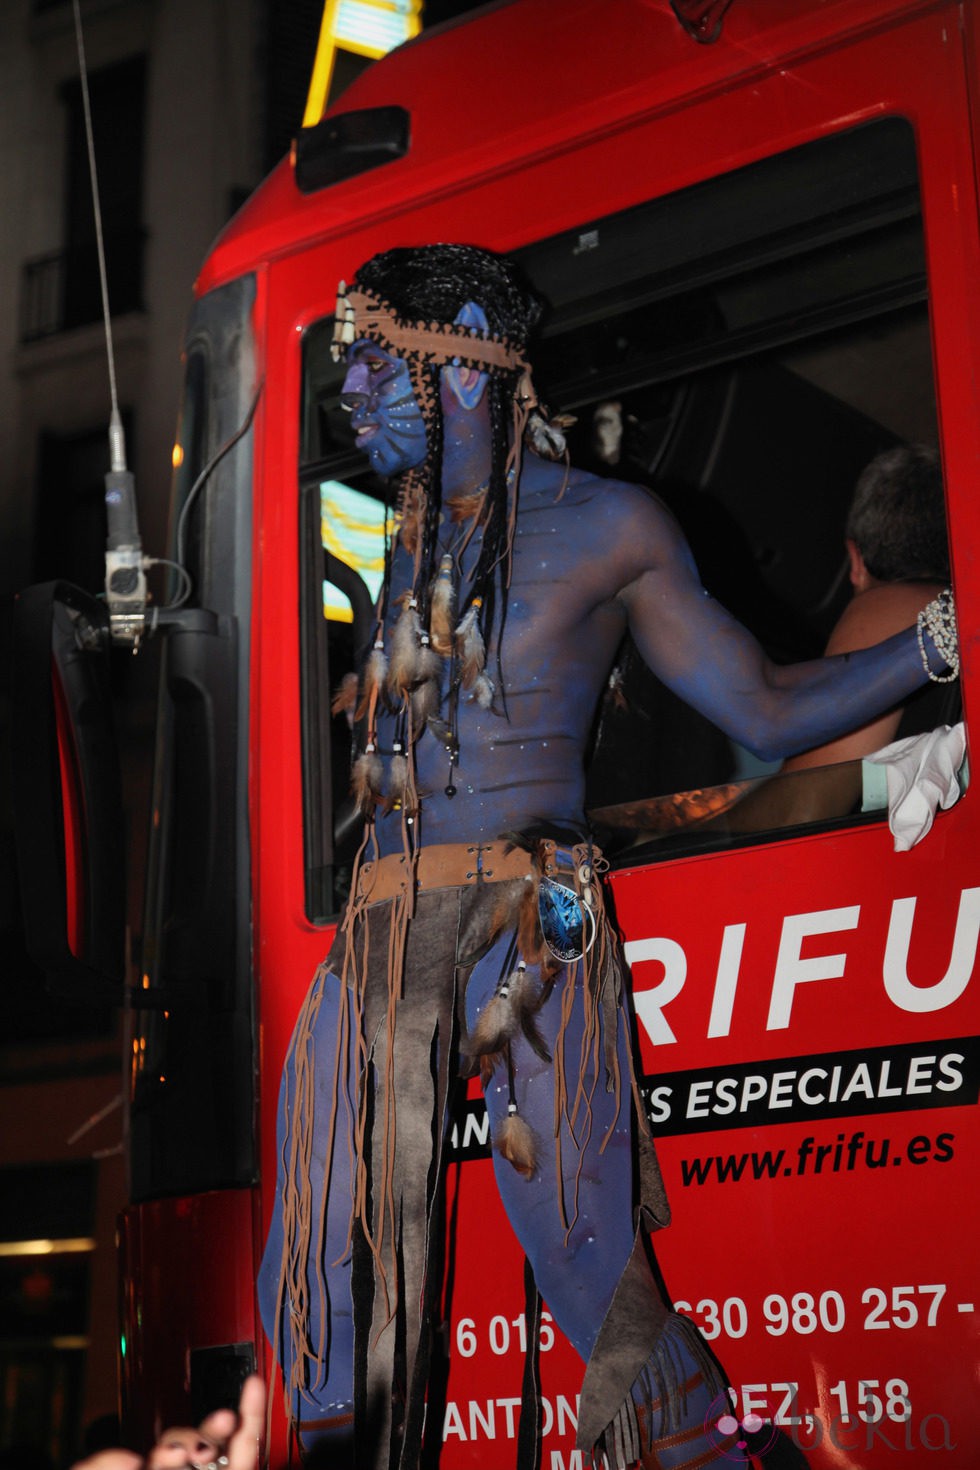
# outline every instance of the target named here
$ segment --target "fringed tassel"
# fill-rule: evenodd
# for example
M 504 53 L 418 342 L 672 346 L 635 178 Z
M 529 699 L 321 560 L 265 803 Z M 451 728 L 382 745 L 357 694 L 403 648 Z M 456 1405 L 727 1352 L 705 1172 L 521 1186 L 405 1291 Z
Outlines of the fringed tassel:
M 365 816 L 372 816 L 383 795 L 383 775 L 382 762 L 372 744 L 355 760 L 352 775 L 351 790 L 358 807 Z
M 463 688 L 471 690 L 484 672 L 486 657 L 485 644 L 479 624 L 479 614 L 482 607 L 482 598 L 475 597 L 456 629 L 456 647 L 459 671 L 459 679 Z
M 432 645 L 437 654 L 448 659 L 452 654 L 456 596 L 452 578 L 453 560 L 452 555 L 446 554 L 441 559 L 439 572 L 433 589 L 430 619 L 430 630 Z
M 643 1454 L 684 1427 L 689 1392 L 704 1383 L 710 1401 L 726 1393 L 726 1379 L 700 1332 L 686 1316 L 671 1311 L 667 1317 L 655 1348 L 633 1386 L 630 1405 L 624 1406 L 637 1423 Z

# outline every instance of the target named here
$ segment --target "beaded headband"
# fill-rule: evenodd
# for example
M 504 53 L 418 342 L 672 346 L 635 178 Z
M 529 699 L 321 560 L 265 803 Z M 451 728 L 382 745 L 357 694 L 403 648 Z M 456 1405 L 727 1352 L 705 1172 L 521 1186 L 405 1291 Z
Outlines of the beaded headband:
M 359 287 L 348 288 L 342 280 L 339 284 L 331 350 L 335 361 L 340 361 L 349 347 L 359 340 L 373 341 L 399 357 L 428 363 L 461 365 L 489 372 L 527 372 L 530 367 L 522 352 L 507 339 L 461 325 L 435 322 L 407 322 L 398 317 L 390 305 L 372 292 Z

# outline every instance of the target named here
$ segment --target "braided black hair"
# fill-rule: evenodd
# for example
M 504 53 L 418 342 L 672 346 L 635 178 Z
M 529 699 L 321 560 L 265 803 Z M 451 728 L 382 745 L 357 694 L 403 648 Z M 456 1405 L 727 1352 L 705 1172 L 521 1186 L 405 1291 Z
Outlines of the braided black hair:
M 455 244 L 441 244 L 418 247 L 398 247 L 374 256 L 358 269 L 355 284 L 384 300 L 404 322 L 452 324 L 468 301 L 477 303 L 485 312 L 490 332 L 523 352 L 541 315 L 542 304 L 511 262 L 479 247 Z M 478 559 L 459 611 L 461 616 L 478 598 L 480 628 L 488 648 L 495 633 L 498 677 L 506 602 L 504 583 L 507 573 L 508 492 L 506 473 L 512 405 L 519 374 L 491 372 L 488 393 L 491 440 L 491 465 Z M 427 498 L 420 531 L 419 574 L 416 595 L 424 622 L 437 568 L 438 530 L 441 513 L 443 429 L 438 366 L 428 364 L 424 371 L 432 379 L 434 407 L 427 416 Z M 501 611 L 496 621 L 498 593 Z
M 372 257 L 357 272 L 356 283 L 386 300 L 403 320 L 452 323 L 467 301 L 476 301 L 485 311 L 491 332 L 523 349 L 540 317 L 543 303 L 523 280 L 516 266 L 502 257 L 472 245 L 438 244 L 421 247 L 398 247 Z

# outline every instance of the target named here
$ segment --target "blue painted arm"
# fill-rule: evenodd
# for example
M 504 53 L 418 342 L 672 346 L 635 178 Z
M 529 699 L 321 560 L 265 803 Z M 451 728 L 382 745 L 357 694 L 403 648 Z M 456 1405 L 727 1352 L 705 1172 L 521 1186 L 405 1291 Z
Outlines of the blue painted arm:
M 645 564 L 619 592 L 637 648 L 652 670 L 675 692 L 763 760 L 780 759 L 831 740 L 898 703 L 926 681 L 914 626 L 872 647 L 852 653 L 785 666 L 773 664 L 752 635 L 704 591 L 686 541 L 670 514 L 653 500 L 642 507 L 633 506 L 628 520 L 635 521 L 628 545 L 642 547 Z M 935 673 L 946 667 L 927 639 L 927 649 Z

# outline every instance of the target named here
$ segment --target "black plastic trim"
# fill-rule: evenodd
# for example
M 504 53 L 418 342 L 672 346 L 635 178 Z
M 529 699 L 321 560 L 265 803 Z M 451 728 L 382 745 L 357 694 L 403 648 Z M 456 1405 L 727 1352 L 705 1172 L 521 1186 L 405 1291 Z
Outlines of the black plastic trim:
M 401 106 L 383 106 L 337 114 L 299 132 L 295 141 L 294 168 L 297 186 L 303 193 L 311 193 L 349 179 L 406 156 L 410 146 L 410 113 Z

